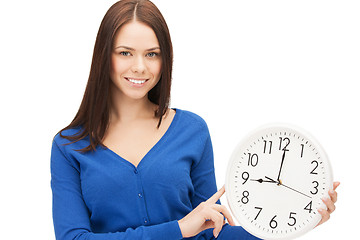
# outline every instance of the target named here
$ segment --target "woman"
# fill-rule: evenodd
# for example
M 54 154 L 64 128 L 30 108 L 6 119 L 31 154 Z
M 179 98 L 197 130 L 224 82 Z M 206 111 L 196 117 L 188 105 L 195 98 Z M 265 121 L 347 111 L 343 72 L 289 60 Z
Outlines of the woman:
M 53 194 L 53 215 L 56 239 L 67 239 L 107 240 L 116 239 L 180 239 L 188 237 L 195 239 L 256 239 L 240 227 L 236 227 L 228 211 L 218 200 L 224 192 L 224 187 L 216 193 L 216 187 L 211 140 L 207 126 L 203 119 L 191 112 L 169 108 L 173 53 L 171 41 L 166 23 L 158 9 L 148 0 L 124 0 L 114 4 L 107 12 L 101 24 L 96 40 L 89 79 L 80 108 L 73 121 L 56 135 L 53 142 L 51 161 L 51 183 Z M 323 212 L 323 222 L 327 220 L 336 200 L 336 191 L 326 203 L 329 210 Z M 224 215 L 230 224 L 225 224 Z

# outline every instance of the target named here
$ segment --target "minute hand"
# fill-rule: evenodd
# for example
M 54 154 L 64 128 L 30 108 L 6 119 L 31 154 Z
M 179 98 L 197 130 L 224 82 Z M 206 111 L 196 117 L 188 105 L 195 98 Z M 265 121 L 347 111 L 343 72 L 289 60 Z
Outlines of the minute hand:
M 311 197 L 295 189 L 283 184 L 284 183 L 279 182 L 279 181 L 277 182 L 274 180 L 266 176 L 264 177 L 269 180 L 271 181 L 269 182 L 272 182 L 277 183 L 279 186 L 283 186 L 289 189 L 305 196 L 309 198 L 311 198 Z
M 292 188 L 281 183 L 280 184 L 280 185 L 285 187 L 296 192 L 305 196 L 309 198 L 311 198 L 311 197 L 299 191 Z
M 277 180 L 279 182 L 280 182 L 280 178 L 281 172 L 283 165 L 285 157 L 286 150 L 287 151 L 289 150 L 283 149 L 283 152 L 282 159 L 278 175 Z

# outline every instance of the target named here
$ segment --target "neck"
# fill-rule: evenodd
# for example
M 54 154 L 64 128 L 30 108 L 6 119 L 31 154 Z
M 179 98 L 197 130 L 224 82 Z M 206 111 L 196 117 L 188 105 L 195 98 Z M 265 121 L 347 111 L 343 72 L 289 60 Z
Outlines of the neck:
M 118 95 L 115 95 L 112 99 L 112 106 L 110 119 L 110 123 L 123 122 L 121 123 L 134 122 L 137 120 L 145 119 L 154 118 L 154 112 L 157 106 L 151 102 L 147 97 L 147 96 L 142 99 L 132 99 Z

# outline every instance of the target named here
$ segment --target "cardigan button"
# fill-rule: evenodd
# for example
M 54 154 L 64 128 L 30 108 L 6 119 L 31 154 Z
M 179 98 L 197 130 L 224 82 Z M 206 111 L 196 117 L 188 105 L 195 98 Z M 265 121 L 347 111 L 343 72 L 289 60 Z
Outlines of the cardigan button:
M 144 223 L 147 223 L 148 222 L 147 218 L 144 218 Z
M 138 170 L 136 168 L 134 171 L 135 174 L 138 174 Z

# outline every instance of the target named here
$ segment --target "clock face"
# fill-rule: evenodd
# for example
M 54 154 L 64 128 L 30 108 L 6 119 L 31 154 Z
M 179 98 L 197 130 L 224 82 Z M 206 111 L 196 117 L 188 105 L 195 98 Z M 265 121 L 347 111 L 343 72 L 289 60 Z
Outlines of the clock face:
M 252 234 L 263 239 L 291 239 L 297 237 L 314 228 L 322 217 L 316 209 L 326 208 L 321 198 L 328 197 L 328 192 L 332 187 L 332 174 L 330 164 L 324 151 L 314 138 L 304 131 L 294 127 L 289 127 L 281 124 L 264 127 L 255 131 L 243 140 L 236 148 L 229 162 L 226 178 L 226 194 L 229 206 L 233 214 L 242 227 Z

